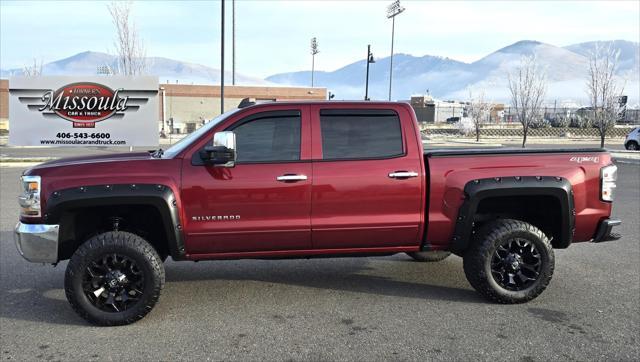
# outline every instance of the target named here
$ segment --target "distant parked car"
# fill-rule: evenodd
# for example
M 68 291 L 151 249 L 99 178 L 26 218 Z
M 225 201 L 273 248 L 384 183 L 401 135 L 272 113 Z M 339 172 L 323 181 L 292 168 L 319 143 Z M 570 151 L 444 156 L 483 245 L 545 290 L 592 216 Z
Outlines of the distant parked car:
M 636 127 L 627 135 L 625 141 L 624 145 L 627 150 L 640 150 L 640 127 Z
M 460 121 L 460 117 L 451 117 L 446 119 L 446 123 L 451 124 L 456 123 Z

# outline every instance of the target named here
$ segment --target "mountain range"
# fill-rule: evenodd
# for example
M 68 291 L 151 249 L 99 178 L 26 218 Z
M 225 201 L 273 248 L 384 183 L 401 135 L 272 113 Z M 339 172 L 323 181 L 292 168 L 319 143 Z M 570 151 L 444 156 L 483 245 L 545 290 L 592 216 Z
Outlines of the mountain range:
M 588 64 L 588 55 L 597 46 L 603 46 L 609 43 L 619 52 L 618 76 L 625 82 L 625 92 L 629 97 L 630 104 L 638 104 L 640 100 L 640 43 L 616 39 L 611 42 L 587 42 L 560 47 L 531 40 L 523 40 L 500 49 L 474 62 L 468 63 L 449 58 L 428 55 L 416 56 L 405 54 L 393 54 L 393 86 L 392 99 L 406 99 L 415 94 L 430 94 L 437 98 L 463 100 L 469 97 L 469 89 L 483 89 L 490 100 L 508 102 L 507 74 L 515 69 L 523 56 L 535 55 L 539 63 L 547 70 L 548 82 L 547 99 L 567 103 L 586 103 L 585 86 Z M 211 67 L 160 57 L 148 57 L 148 73 L 159 77 L 160 82 L 176 82 L 191 84 L 219 84 L 220 70 Z M 362 59 L 333 71 L 315 71 L 315 86 L 325 87 L 340 99 L 363 99 L 364 93 L 366 60 Z M 98 52 L 87 51 L 64 59 L 45 64 L 43 68 L 43 75 L 95 75 L 98 66 L 105 65 L 116 67 L 116 56 Z M 311 77 L 310 70 L 271 75 L 265 79 L 236 73 L 237 85 L 276 85 L 309 86 Z M 384 99 L 388 98 L 389 57 L 382 57 L 370 66 L 369 93 L 371 99 Z M 5 78 L 11 75 L 21 75 L 22 69 L 0 70 L 0 77 Z M 230 73 L 225 73 L 225 79 L 232 78 Z
M 159 57 L 146 57 L 148 74 L 159 76 L 159 81 L 172 83 L 176 82 L 188 84 L 220 84 L 220 70 L 212 67 L 171 59 Z M 87 51 L 43 65 L 42 75 L 58 76 L 77 75 L 96 75 L 98 66 L 108 66 L 114 69 L 118 66 L 116 56 L 100 52 Z M 236 83 L 240 85 L 264 85 L 269 82 L 259 78 L 236 73 Z M 23 74 L 23 69 L 0 70 L 0 77 L 5 78 L 12 75 L 19 76 Z M 230 82 L 231 72 L 225 71 L 225 79 Z
M 469 89 L 483 89 L 489 99 L 497 101 L 508 101 L 507 74 L 518 66 L 522 57 L 534 55 L 540 65 L 547 71 L 548 83 L 547 99 L 571 103 L 586 101 L 585 90 L 589 54 L 597 46 L 604 46 L 606 42 L 589 42 L 560 47 L 535 41 L 523 40 L 498 50 L 472 63 L 467 63 L 448 58 L 427 55 L 420 57 L 404 54 L 394 54 L 393 63 L 393 84 L 392 99 L 407 99 L 414 94 L 430 94 L 438 98 L 463 100 L 469 97 Z M 359 99 L 363 98 L 366 69 L 366 62 L 364 59 L 331 72 L 315 72 L 315 84 L 326 87 L 335 94 L 338 99 Z M 640 45 L 635 42 L 617 40 L 610 43 L 619 53 L 619 65 L 617 74 L 625 84 L 625 93 L 629 95 L 631 102 L 639 103 Z M 384 57 L 370 65 L 369 93 L 371 99 L 386 99 L 388 95 L 389 69 L 389 57 Z M 266 78 L 269 82 L 294 85 L 309 85 L 310 71 L 277 74 Z

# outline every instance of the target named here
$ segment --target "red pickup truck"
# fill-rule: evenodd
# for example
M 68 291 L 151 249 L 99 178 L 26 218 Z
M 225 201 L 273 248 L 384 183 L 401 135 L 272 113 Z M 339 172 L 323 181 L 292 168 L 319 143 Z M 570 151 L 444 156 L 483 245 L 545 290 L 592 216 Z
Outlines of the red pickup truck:
M 277 102 L 244 106 L 219 116 L 165 151 L 68 158 L 45 163 L 25 171 L 22 177 L 21 212 L 15 235 L 18 250 L 29 262 L 56 263 L 69 258 L 65 276 L 65 293 L 77 314 L 97 325 L 129 324 L 144 317 L 156 304 L 165 280 L 163 262 L 169 255 L 175 260 L 249 259 L 258 258 L 306 258 L 318 256 L 378 256 L 404 252 L 417 261 L 439 261 L 453 253 L 463 258 L 464 271 L 471 285 L 484 296 L 498 303 L 523 303 L 536 297 L 548 286 L 554 269 L 554 248 L 566 248 L 573 242 L 613 240 L 620 237 L 610 231 L 621 222 L 610 218 L 617 173 L 609 154 L 602 149 L 542 150 L 437 150 L 425 152 L 415 115 L 409 104 L 386 102 Z

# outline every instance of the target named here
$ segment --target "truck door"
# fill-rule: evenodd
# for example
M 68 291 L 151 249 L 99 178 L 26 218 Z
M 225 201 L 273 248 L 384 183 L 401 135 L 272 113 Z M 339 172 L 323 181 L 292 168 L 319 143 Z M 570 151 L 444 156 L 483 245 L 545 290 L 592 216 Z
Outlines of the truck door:
M 368 248 L 418 245 L 420 241 L 419 232 L 422 219 L 423 186 L 424 182 L 421 159 L 422 155 L 416 139 L 418 134 L 413 127 L 409 113 L 402 108 L 398 110 L 369 108 L 365 109 L 341 108 L 337 105 L 325 110 L 321 106 L 311 107 L 312 131 L 314 137 L 313 166 L 312 207 L 311 219 L 313 247 L 319 249 L 354 248 Z M 407 121 L 401 123 L 400 112 Z
M 307 249 L 311 248 L 310 231 L 311 191 L 310 128 L 308 117 L 308 108 L 302 106 L 255 113 L 243 117 L 224 129 L 236 133 L 237 161 L 235 167 L 227 168 L 198 164 L 196 151 L 191 162 L 185 158 L 183 169 L 183 202 L 186 218 L 185 229 L 187 254 L 202 254 Z

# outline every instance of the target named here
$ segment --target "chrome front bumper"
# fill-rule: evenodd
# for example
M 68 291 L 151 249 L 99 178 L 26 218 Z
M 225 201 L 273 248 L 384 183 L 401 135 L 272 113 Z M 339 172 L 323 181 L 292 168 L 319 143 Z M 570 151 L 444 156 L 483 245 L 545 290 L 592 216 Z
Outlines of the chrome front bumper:
M 15 227 L 14 241 L 19 252 L 27 261 L 41 263 L 56 263 L 58 260 L 58 245 L 59 225 L 33 224 L 24 224 L 20 222 Z

